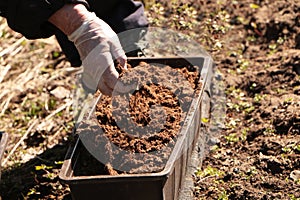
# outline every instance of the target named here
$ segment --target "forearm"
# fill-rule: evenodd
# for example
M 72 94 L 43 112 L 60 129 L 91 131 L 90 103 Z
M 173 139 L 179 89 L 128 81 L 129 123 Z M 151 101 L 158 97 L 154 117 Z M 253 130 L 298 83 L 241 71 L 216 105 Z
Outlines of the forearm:
M 89 12 L 84 5 L 80 4 L 67 4 L 53 14 L 48 20 L 50 22 L 58 28 L 67 35 L 69 35 L 75 31 L 83 23 L 86 13 Z

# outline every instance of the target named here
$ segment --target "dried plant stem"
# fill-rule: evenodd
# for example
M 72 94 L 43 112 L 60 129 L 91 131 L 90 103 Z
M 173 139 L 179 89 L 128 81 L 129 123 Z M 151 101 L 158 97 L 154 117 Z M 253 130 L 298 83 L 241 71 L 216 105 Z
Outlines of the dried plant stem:
M 18 47 L 19 49 L 19 45 L 26 39 L 23 37 L 19 39 L 18 39 L 15 43 L 8 48 L 7 48 L 0 52 L 0 57 L 4 57 L 2 56 L 12 53 L 10 52 L 14 52 Z
M 49 120 L 54 116 L 68 107 L 72 105 L 72 101 L 69 101 L 67 102 L 63 105 L 58 108 L 45 118 L 45 121 L 48 121 Z
M 0 83 L 1 83 L 8 72 L 11 68 L 11 66 L 9 65 L 7 65 L 5 66 L 3 71 L 1 71 L 0 76 Z

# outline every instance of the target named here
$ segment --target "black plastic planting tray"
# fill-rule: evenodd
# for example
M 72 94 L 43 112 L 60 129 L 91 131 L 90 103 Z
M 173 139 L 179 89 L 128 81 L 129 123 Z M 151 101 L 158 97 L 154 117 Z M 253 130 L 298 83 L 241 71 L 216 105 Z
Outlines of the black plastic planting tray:
M 193 99 L 190 107 L 180 131 L 172 152 L 163 170 L 159 172 L 151 173 L 112 175 L 104 175 L 82 176 L 76 175 L 78 162 L 78 158 L 83 151 L 86 151 L 79 138 L 74 145 L 70 147 L 60 173 L 60 178 L 62 182 L 69 184 L 73 199 L 106 199 L 145 200 L 163 200 L 161 199 L 171 200 L 178 199 L 181 188 L 185 179 L 187 168 L 190 162 L 192 152 L 195 148 L 198 138 L 203 137 L 207 133 L 202 132 L 200 127 L 201 121 L 201 115 L 203 107 L 207 108 L 210 106 L 203 106 L 203 96 L 210 86 L 212 63 L 211 57 L 207 56 L 201 57 L 187 57 L 183 58 L 177 57 L 151 58 L 129 58 L 128 63 L 134 66 L 143 61 L 149 63 L 158 63 L 175 67 L 190 65 L 199 67 L 201 90 Z

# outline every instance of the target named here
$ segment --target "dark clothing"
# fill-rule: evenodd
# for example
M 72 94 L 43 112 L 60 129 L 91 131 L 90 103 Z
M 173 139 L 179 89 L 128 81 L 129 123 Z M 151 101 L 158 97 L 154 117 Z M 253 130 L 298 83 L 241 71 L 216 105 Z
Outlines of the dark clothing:
M 13 29 L 14 31 L 22 33 L 26 38 L 30 39 L 45 38 L 53 35 L 55 29 L 53 25 L 47 21 L 50 16 L 64 5 L 63 0 L 0 0 L 0 15 L 6 18 L 8 23 L 9 27 Z
M 64 0 L 0 0 L 0 15 L 6 18 L 9 26 L 13 30 L 22 34 L 29 39 L 46 38 L 55 35 L 62 49 L 71 63 L 72 66 L 80 66 L 81 63 L 78 52 L 73 43 L 69 41 L 65 35 L 58 29 L 55 26 L 48 22 L 48 18 L 64 5 Z M 145 16 L 144 15 L 144 9 L 142 3 L 129 0 L 87 0 L 91 11 L 95 12 L 97 16 L 108 23 L 116 33 L 135 28 L 146 27 L 148 24 Z

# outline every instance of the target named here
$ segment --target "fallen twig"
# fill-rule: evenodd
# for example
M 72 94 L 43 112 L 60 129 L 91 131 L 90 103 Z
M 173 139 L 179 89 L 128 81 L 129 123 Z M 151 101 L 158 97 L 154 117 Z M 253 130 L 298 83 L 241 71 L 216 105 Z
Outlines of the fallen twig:
M 11 66 L 10 65 L 6 65 L 3 71 L 1 71 L 0 78 L 0 83 L 1 83 L 8 72 L 11 68 Z
M 4 103 L 3 108 L 0 114 L 0 116 L 4 115 L 5 112 L 8 108 L 9 104 L 11 100 L 14 96 L 13 94 L 9 96 L 5 102 L 5 105 Z
M 68 101 L 68 102 L 58 108 L 45 118 L 45 121 L 47 121 L 60 112 L 66 108 L 72 105 L 72 101 Z

